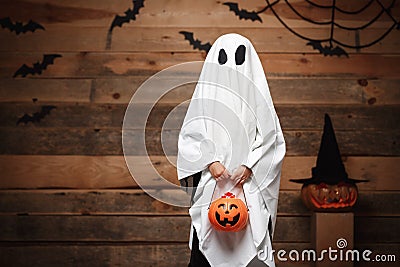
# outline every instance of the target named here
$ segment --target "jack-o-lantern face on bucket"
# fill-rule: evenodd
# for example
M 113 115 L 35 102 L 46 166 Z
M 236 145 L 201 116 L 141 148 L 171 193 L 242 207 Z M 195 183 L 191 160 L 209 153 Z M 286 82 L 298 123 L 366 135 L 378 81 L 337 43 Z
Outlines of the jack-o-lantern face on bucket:
M 248 219 L 248 212 L 247 208 L 245 204 L 241 199 L 235 198 L 235 196 L 229 192 L 225 194 L 225 195 L 218 199 L 213 201 L 210 206 L 208 214 L 209 220 L 216 230 L 226 231 L 230 231 L 234 232 L 242 230 L 246 226 Z

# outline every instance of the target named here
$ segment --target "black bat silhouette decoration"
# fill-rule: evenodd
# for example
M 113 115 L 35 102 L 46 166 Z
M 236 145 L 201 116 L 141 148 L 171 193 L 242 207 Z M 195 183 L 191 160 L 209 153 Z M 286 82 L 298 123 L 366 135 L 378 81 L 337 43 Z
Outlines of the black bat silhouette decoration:
M 7 18 L 1 18 L 0 20 L 0 24 L 2 27 L 10 30 L 10 32 L 15 32 L 17 36 L 21 33 L 25 33 L 29 31 L 34 32 L 39 29 L 41 30 L 45 30 L 45 28 L 40 24 L 31 20 L 26 24 L 24 24 L 21 22 L 17 22 L 13 23 L 9 17 L 5 17 Z
M 33 67 L 30 67 L 25 64 L 24 64 L 15 72 L 13 76 L 14 78 L 18 76 L 19 75 L 23 77 L 25 77 L 29 74 L 33 75 L 37 74 L 40 75 L 44 69 L 45 70 L 46 70 L 48 65 L 54 64 L 54 60 L 59 57 L 63 57 L 61 55 L 57 54 L 45 54 L 44 56 L 43 54 L 43 58 L 42 62 L 38 62 L 33 64 Z
M 346 51 L 345 50 L 338 46 L 334 47 L 330 46 L 322 46 L 321 42 L 315 41 L 311 41 L 306 44 L 313 47 L 313 49 L 317 50 L 322 54 L 325 56 L 333 56 L 335 55 L 339 57 L 343 55 L 347 57 L 349 57 Z
M 128 23 L 132 20 L 136 20 L 136 15 L 138 15 L 141 8 L 144 7 L 144 0 L 133 0 L 133 7 L 131 10 L 130 8 L 123 13 L 126 15 L 122 16 L 116 15 L 110 27 L 109 32 L 111 32 L 115 26 L 117 26 L 121 28 L 124 23 Z
M 210 42 L 204 43 L 203 45 L 199 39 L 194 39 L 193 32 L 182 31 L 178 32 L 183 35 L 184 35 L 185 40 L 188 40 L 191 46 L 192 44 L 193 48 L 193 49 L 197 49 L 201 51 L 202 50 L 208 53 L 208 52 L 212 46 Z
M 239 17 L 239 19 L 243 19 L 247 20 L 249 19 L 252 21 L 257 21 L 262 22 L 262 20 L 260 16 L 259 17 L 258 12 L 252 11 L 250 12 L 244 9 L 239 9 L 238 4 L 236 3 L 230 2 L 226 2 L 222 4 L 228 6 L 229 6 L 229 10 L 234 12 L 235 14 L 235 15 Z
M 16 124 L 18 125 L 21 123 L 27 124 L 30 122 L 35 123 L 39 122 L 48 115 L 49 115 L 51 110 L 56 109 L 56 106 L 50 105 L 46 105 L 42 106 L 40 111 L 36 112 L 31 115 L 27 114 L 25 114 L 20 118 L 18 120 Z

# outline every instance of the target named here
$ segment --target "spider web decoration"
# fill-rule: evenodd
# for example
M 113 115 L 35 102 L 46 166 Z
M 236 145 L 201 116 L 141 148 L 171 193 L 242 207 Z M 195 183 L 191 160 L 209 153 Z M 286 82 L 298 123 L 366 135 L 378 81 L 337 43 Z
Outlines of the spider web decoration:
M 400 30 L 400 22 L 395 19 L 391 12 L 396 0 L 391 0 L 390 4 L 386 6 L 379 0 L 370 0 L 359 9 L 352 11 L 346 10 L 338 6 L 337 0 L 331 0 L 329 5 L 322 5 L 312 0 L 303 0 L 310 7 L 317 8 L 323 11 L 330 10 L 330 18 L 326 21 L 320 21 L 314 20 L 305 16 L 299 11 L 287 0 L 277 0 L 273 2 L 266 0 L 266 6 L 258 11 L 249 11 L 245 9 L 240 9 L 237 3 L 228 2 L 222 3 L 227 6 L 241 19 L 263 22 L 261 18 L 257 15 L 269 9 L 277 19 L 285 28 L 298 37 L 307 41 L 306 45 L 311 46 L 325 56 L 344 56 L 348 57 L 348 53 L 342 48 L 347 48 L 359 50 L 365 48 L 375 45 L 382 40 L 394 29 Z M 279 2 L 285 4 L 293 14 L 302 20 L 315 25 L 329 27 L 329 36 L 326 38 L 312 38 L 304 35 L 289 26 L 282 18 L 274 7 Z M 354 16 L 359 14 L 370 8 L 375 3 L 379 8 L 378 13 L 370 20 L 364 24 L 359 26 L 347 26 L 336 22 L 337 15 L 341 14 L 350 16 Z M 385 14 L 393 23 L 379 36 L 373 40 L 365 43 L 360 44 L 360 32 L 368 28 L 380 19 Z M 341 41 L 335 37 L 335 30 L 338 29 L 354 33 L 356 41 L 354 45 Z

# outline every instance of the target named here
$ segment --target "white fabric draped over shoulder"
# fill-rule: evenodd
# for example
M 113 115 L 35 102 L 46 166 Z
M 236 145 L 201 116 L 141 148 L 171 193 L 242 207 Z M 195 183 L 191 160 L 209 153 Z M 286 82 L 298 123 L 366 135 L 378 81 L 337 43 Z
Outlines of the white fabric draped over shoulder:
M 285 154 L 285 143 L 279 121 L 274 108 L 267 81 L 259 57 L 249 40 L 239 34 L 227 34 L 218 38 L 209 51 L 189 106 L 179 135 L 177 167 L 179 180 L 202 171 L 201 179 L 194 197 L 194 203 L 189 211 L 198 236 L 200 249 L 212 266 L 246 266 L 259 253 L 270 254 L 272 249 L 271 242 L 276 218 L 282 160 Z M 219 232 L 213 229 L 208 219 L 208 206 L 212 198 L 220 197 L 228 189 L 242 199 L 244 190 L 249 210 L 249 223 L 244 230 L 236 233 L 230 232 Z M 252 176 L 243 184 L 243 191 L 231 181 L 226 181 L 215 186 L 216 182 L 208 170 L 208 164 L 218 160 L 232 173 L 239 165 L 244 165 L 252 170 Z M 268 256 L 263 262 L 269 266 L 275 266 L 273 259 Z

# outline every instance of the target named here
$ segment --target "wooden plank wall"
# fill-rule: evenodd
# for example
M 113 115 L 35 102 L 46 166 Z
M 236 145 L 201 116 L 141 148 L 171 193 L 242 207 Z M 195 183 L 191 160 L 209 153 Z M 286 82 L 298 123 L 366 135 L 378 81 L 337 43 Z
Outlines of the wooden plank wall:
M 141 190 L 131 177 L 124 161 L 121 144 L 121 126 L 127 104 L 137 88 L 151 75 L 174 64 L 205 59 L 205 53 L 193 49 L 178 31 L 189 31 L 204 42 L 212 42 L 222 33 L 237 32 L 251 39 L 263 63 L 287 144 L 287 155 L 283 167 L 277 226 L 274 241 L 275 249 L 310 249 L 310 215 L 299 199 L 299 185 L 288 182 L 290 178 L 309 177 L 319 146 L 324 112 L 331 115 L 349 177 L 371 180 L 359 185 L 360 198 L 355 209 L 355 246 L 361 249 L 368 248 L 376 253 L 399 254 L 400 237 L 398 229 L 400 212 L 398 175 L 400 171 L 400 105 L 400 34 L 395 30 L 374 46 L 359 51 L 348 49 L 349 57 L 323 56 L 284 28 L 269 10 L 261 14 L 263 22 L 238 19 L 223 2 L 214 0 L 192 1 L 146 0 L 136 20 L 113 30 L 110 48 L 106 50 L 108 30 L 115 15 L 121 14 L 133 5 L 130 0 L 111 1 L 101 0 L 61 0 L 57 1 L 35 0 L 0 0 L 0 17 L 26 23 L 31 19 L 43 25 L 46 29 L 17 35 L 5 29 L 0 29 L 0 226 L 0 266 L 186 266 L 189 253 L 187 244 L 190 219 L 186 209 L 169 206 L 151 198 Z M 191 97 L 193 84 L 179 88 L 161 99 L 148 123 L 147 144 L 153 164 L 164 177 L 176 184 L 175 169 L 164 156 L 160 142 L 161 124 L 172 108 Z M 275 7 L 290 26 L 305 35 L 316 38 L 329 34 L 329 28 L 312 26 L 296 17 L 282 2 Z M 15 71 L 23 64 L 31 65 L 41 60 L 44 54 L 62 55 L 40 75 L 13 78 Z M 337 16 L 337 22 L 352 26 L 365 24 L 379 9 L 375 2 L 360 16 Z M 174 160 L 179 124 L 185 113 L 184 106 L 177 110 L 177 120 L 166 136 L 170 157 Z M 361 41 L 371 40 L 384 31 L 392 21 L 384 16 L 361 33 Z M 132 129 L 133 148 L 127 152 L 145 173 L 145 152 L 133 144 L 143 133 L 140 129 Z M 301 12 L 316 19 L 328 19 L 329 15 L 298 0 L 292 2 Z M 39 123 L 16 123 L 24 115 L 39 112 L 43 106 L 55 106 Z M 259 10 L 266 5 L 264 0 L 241 1 L 238 6 L 252 10 Z M 337 30 L 337 37 L 348 43 L 356 42 L 356 34 Z M 348 10 L 356 10 L 362 1 L 336 1 Z M 310 262 L 292 262 L 279 262 L 279 266 L 311 266 Z M 397 1 L 391 13 L 395 18 L 400 18 L 400 7 Z M 371 263 L 356 263 L 356 266 L 379 266 Z M 143 100 L 143 108 L 150 104 Z M 397 266 L 391 262 L 384 266 Z

